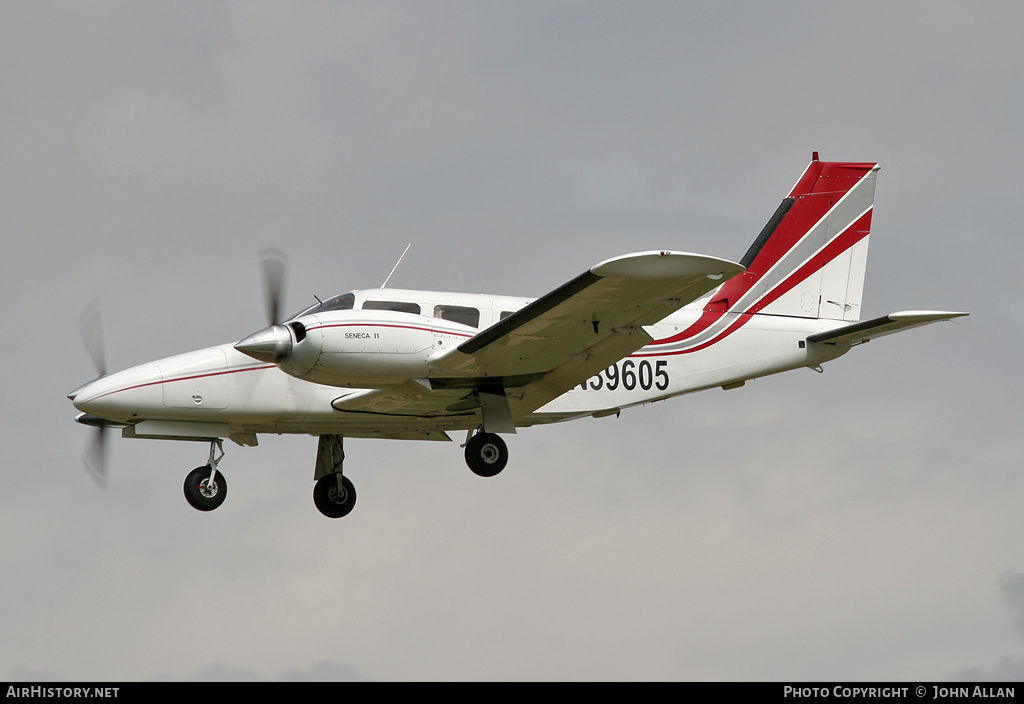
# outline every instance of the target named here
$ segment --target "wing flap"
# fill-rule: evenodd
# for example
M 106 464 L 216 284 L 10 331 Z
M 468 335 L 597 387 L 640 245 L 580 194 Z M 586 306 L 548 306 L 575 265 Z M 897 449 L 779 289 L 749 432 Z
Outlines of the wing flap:
M 426 379 L 412 379 L 401 385 L 388 388 L 356 391 L 337 398 L 331 404 L 335 410 L 344 412 L 425 417 L 429 417 L 451 413 L 457 414 L 466 410 L 458 408 L 449 411 L 449 407 L 464 399 L 471 391 L 464 388 L 436 389 Z

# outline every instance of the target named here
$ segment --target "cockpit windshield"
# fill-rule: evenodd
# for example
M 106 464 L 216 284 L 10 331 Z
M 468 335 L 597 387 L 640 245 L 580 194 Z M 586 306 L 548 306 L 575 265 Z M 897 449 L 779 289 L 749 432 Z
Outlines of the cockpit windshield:
M 348 310 L 353 309 L 355 300 L 354 294 L 350 293 L 346 293 L 327 299 L 326 301 L 320 302 L 300 312 L 288 319 L 293 319 L 308 315 L 337 310 Z

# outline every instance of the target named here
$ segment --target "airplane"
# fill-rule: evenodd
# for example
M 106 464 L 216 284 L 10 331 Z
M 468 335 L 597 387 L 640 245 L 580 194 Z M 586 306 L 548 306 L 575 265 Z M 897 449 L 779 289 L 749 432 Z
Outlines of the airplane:
M 861 304 L 878 163 L 820 161 L 818 152 L 739 262 L 667 249 L 632 253 L 605 260 L 536 300 L 499 295 L 389 289 L 355 290 L 320 301 L 295 315 L 278 319 L 283 263 L 272 258 L 266 266 L 270 325 L 240 340 L 153 361 L 90 381 L 67 396 L 80 412 L 76 421 L 101 429 L 119 428 L 123 437 L 209 442 L 208 461 L 187 474 L 183 489 L 188 503 L 203 512 L 222 505 L 228 488 L 220 469 L 225 438 L 243 446 L 257 446 L 259 433 L 318 435 L 314 469 L 313 504 L 328 518 L 347 516 L 356 503 L 355 487 L 344 471 L 344 437 L 450 441 L 449 433 L 465 432 L 465 461 L 473 473 L 490 478 L 503 470 L 510 455 L 502 436 L 535 425 L 615 415 L 628 408 L 710 388 L 735 389 L 758 377 L 801 368 L 815 369 L 872 339 L 968 313 L 913 310 L 862 320 Z

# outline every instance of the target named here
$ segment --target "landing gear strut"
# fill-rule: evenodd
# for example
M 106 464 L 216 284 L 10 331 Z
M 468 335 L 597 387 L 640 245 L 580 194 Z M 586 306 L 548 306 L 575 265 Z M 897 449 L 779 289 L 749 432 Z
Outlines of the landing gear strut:
M 508 460 L 508 451 L 505 443 L 500 436 L 494 433 L 481 432 L 476 434 L 466 443 L 465 456 L 467 464 L 472 471 L 479 476 L 486 477 L 492 477 L 501 472 Z
M 201 511 L 210 511 L 216 509 L 224 502 L 227 492 L 227 485 L 224 477 L 217 469 L 218 463 L 224 456 L 221 439 L 216 439 L 211 441 L 208 464 L 192 470 L 187 476 L 184 483 L 184 495 L 189 504 L 194 508 Z M 219 456 L 215 455 L 218 450 Z

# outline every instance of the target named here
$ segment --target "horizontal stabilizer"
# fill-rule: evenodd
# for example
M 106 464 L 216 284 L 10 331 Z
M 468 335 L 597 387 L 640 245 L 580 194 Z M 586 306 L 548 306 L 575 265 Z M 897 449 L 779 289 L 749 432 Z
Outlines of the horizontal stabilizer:
M 842 344 L 842 343 L 859 344 L 875 338 L 932 323 L 969 315 L 963 312 L 923 311 L 902 311 L 885 316 L 844 326 L 828 331 L 808 336 L 807 341 L 811 343 Z

